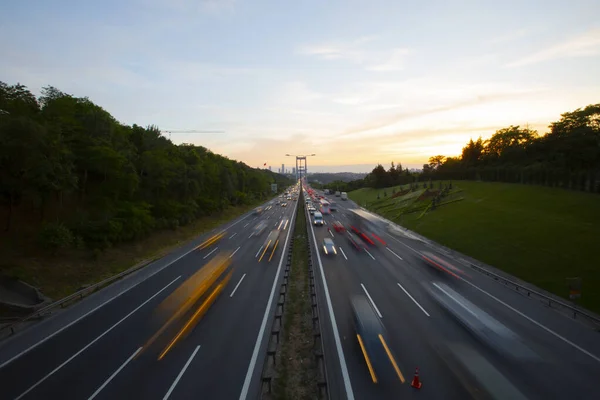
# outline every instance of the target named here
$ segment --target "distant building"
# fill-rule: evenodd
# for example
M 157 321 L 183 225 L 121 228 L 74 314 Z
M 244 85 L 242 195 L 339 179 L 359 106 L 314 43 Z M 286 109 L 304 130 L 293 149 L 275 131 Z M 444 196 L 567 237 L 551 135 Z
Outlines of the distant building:
M 282 164 L 281 171 L 282 174 L 285 173 L 285 168 L 284 164 Z
M 268 167 L 269 171 L 273 171 L 272 170 L 271 166 Z
M 292 169 L 292 174 L 295 174 L 296 173 L 296 169 L 294 166 Z

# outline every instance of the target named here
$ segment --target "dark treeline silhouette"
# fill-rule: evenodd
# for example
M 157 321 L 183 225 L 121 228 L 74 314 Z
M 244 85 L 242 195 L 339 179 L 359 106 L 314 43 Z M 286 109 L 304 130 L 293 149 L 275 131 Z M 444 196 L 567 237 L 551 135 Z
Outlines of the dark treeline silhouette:
M 560 120 L 551 124 L 547 134 L 539 135 L 537 131 L 517 126 L 512 126 L 496 131 L 489 139 L 484 141 L 480 138 L 475 141 L 471 140 L 463 149 L 460 157 L 433 156 L 423 167 L 422 179 L 460 179 L 494 181 L 545 185 L 600 193 L 600 103 L 562 114 Z
M 334 182 L 323 187 L 339 190 L 349 191 L 364 187 L 380 188 L 420 181 L 437 180 L 480 180 L 544 185 L 600 193 L 600 103 L 562 114 L 560 120 L 551 124 L 547 134 L 539 135 L 537 131 L 513 125 L 497 131 L 485 142 L 481 137 L 475 141 L 471 139 L 463 149 L 459 157 L 447 157 L 440 155 L 431 157 L 420 173 L 411 172 L 402 169 L 401 165 L 392 163 L 387 171 L 380 163 L 363 179 L 350 182 Z
M 204 147 L 188 144 L 175 145 L 155 126 L 143 127 L 122 125 L 106 111 L 86 98 L 77 98 L 52 87 L 45 87 L 39 100 L 23 85 L 8 85 L 0 81 L 0 199 L 5 231 L 25 231 L 39 236 L 43 243 L 54 249 L 75 244 L 101 250 L 115 243 L 141 238 L 156 229 L 171 228 L 187 224 L 200 217 L 217 213 L 229 206 L 251 204 L 267 197 L 272 183 L 278 183 L 280 188 L 292 183 L 289 179 L 269 171 L 256 169 L 213 153 Z
M 364 187 L 381 188 L 398 185 L 408 184 L 414 181 L 417 174 L 408 170 L 403 168 L 399 161 L 396 165 L 393 161 L 387 171 L 380 163 L 364 178 L 348 182 L 340 181 L 335 181 L 325 185 L 322 185 L 323 188 L 348 192 Z

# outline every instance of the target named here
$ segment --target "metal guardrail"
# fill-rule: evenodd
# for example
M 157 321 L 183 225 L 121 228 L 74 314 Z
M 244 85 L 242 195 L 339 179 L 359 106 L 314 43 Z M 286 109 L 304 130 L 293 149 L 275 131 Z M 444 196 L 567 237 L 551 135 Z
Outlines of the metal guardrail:
M 462 263 L 475 270 L 494 279 L 495 280 L 504 283 L 504 285 L 512 285 L 516 291 L 520 293 L 526 293 L 528 297 L 535 297 L 539 300 L 541 300 L 550 307 L 561 308 L 567 310 L 572 313 L 573 318 L 576 319 L 578 315 L 585 318 L 594 325 L 600 327 L 600 318 L 585 311 L 577 307 L 571 305 L 552 297 L 522 285 L 500 275 L 494 273 L 485 268 L 481 267 L 461 258 Z M 386 220 L 390 225 L 405 231 L 411 232 L 411 234 L 416 234 L 415 233 L 391 221 Z M 442 249 L 447 255 L 451 253 L 436 243 L 435 246 L 438 249 Z M 424 238 L 426 243 L 433 247 L 433 243 L 430 239 Z M 374 213 L 360 206 L 358 207 L 361 209 L 372 214 Z M 382 216 L 376 215 L 376 216 L 385 220 Z
M 146 266 L 155 261 L 165 256 L 165 254 L 148 261 L 144 261 L 139 264 L 106 279 L 100 282 L 95 283 L 68 296 L 50 304 L 24 317 L 4 326 L 0 327 L 0 333 L 10 329 L 10 335 L 14 334 L 18 325 L 33 319 L 39 318 L 49 313 L 54 309 L 63 307 L 74 300 L 79 300 L 86 296 L 111 283 Z M 216 231 L 220 228 L 214 228 L 207 233 L 211 233 Z
M 57 308 L 62 308 L 67 304 L 75 300 L 79 300 L 88 295 L 109 284 L 150 264 L 156 260 L 151 260 L 132 267 L 118 274 L 84 288 L 66 297 L 56 301 L 12 323 L 0 328 L 0 333 L 10 329 L 10 336 L 16 332 L 16 327 L 21 324 L 30 320 L 42 317 L 48 314 L 53 310 Z
M 536 297 L 548 304 L 549 307 L 556 306 L 566 309 L 573 313 L 573 318 L 576 319 L 578 315 L 585 317 L 591 322 L 600 326 L 600 318 L 597 317 L 578 308 L 527 287 L 492 272 L 484 268 L 467 261 L 463 260 L 471 268 L 481 273 L 491 277 L 495 280 L 503 283 L 506 285 L 512 285 L 517 292 L 526 292 L 528 297 Z

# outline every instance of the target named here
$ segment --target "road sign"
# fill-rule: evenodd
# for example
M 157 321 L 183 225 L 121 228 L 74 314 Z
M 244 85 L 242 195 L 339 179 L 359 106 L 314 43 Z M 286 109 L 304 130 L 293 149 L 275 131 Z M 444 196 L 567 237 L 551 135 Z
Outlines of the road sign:
M 271 189 L 273 193 L 277 193 L 277 184 L 271 184 Z

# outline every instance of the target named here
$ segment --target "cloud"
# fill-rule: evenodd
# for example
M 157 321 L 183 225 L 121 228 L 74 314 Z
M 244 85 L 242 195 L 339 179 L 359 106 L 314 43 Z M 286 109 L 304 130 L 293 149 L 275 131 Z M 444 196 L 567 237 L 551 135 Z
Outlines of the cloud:
M 534 64 L 557 59 L 584 57 L 590 57 L 600 54 L 600 29 L 593 29 L 585 33 L 576 37 L 569 39 L 543 50 L 541 50 L 533 54 L 507 64 L 511 68 Z
M 381 63 L 367 66 L 366 70 L 382 72 L 399 71 L 404 69 L 405 60 L 407 55 L 408 55 L 412 52 L 408 49 L 404 48 L 397 48 L 392 50 L 387 60 Z
M 359 63 L 364 61 L 366 58 L 367 52 L 362 46 L 377 39 L 379 37 L 374 35 L 370 35 L 368 36 L 363 36 L 350 42 L 331 42 L 320 44 L 302 46 L 298 52 L 301 54 L 315 56 L 322 59 L 329 60 L 347 60 Z
M 534 30 L 530 28 L 523 28 L 521 29 L 513 30 L 507 33 L 493 38 L 485 41 L 487 44 L 492 45 L 508 43 L 524 37 L 530 35 Z

